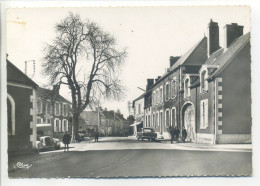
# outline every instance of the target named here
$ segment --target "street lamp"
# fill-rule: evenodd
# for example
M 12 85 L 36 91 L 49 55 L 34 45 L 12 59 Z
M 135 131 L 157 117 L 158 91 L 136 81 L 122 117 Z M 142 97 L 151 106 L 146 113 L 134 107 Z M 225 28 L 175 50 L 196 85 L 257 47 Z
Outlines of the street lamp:
M 180 96 L 181 98 L 180 94 L 180 90 L 181 92 L 180 87 L 180 82 L 173 79 L 174 82 L 178 84 L 179 88 L 178 93 L 177 91 L 178 103 L 178 119 L 180 123 L 181 127 L 180 125 L 181 129 L 180 136 L 182 139 L 182 131 L 183 129 L 181 121 L 181 115 L 180 100 Z

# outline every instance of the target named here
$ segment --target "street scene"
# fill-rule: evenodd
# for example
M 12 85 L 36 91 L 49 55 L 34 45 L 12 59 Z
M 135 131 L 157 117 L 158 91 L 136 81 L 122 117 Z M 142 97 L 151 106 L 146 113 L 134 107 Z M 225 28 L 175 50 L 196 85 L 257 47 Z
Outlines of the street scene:
M 138 141 L 133 137 L 108 137 L 101 138 L 99 143 L 95 143 L 94 140 L 72 144 L 68 152 L 64 153 L 63 149 L 54 151 L 45 151 L 36 156 L 32 156 L 28 157 L 24 156 L 19 159 L 13 158 L 9 163 L 9 167 L 13 167 L 9 170 L 9 177 L 25 177 L 32 178 L 39 177 L 43 178 L 70 177 L 87 177 L 91 178 L 124 177 L 153 177 L 157 176 L 164 177 L 175 175 L 176 176 L 230 176 L 234 175 L 243 176 L 247 176 L 252 173 L 252 168 L 251 164 L 252 158 L 251 145 L 221 145 L 217 146 L 201 145 L 194 146 L 193 144 L 172 144 L 169 142 L 157 141 L 153 142 L 145 141 Z M 17 161 L 23 161 L 23 165 L 31 166 L 29 168 L 25 167 L 17 167 Z M 219 166 L 220 162 L 223 166 Z
M 73 8 L 44 8 L 36 9 L 32 8 L 8 9 L 6 22 L 7 26 L 7 52 L 6 56 L 7 78 L 7 122 L 8 138 L 7 142 L 8 164 L 8 174 L 10 179 L 25 178 L 117 178 L 162 177 L 231 177 L 252 176 L 252 141 L 251 92 L 251 52 L 250 7 L 211 7 L 177 7 Z

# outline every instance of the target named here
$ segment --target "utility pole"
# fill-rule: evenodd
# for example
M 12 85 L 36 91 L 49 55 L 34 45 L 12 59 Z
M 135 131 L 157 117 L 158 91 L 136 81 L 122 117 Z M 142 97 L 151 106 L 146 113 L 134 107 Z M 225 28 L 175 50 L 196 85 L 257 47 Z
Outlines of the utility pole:
M 98 106 L 97 110 L 98 114 L 98 130 L 100 125 L 100 120 L 99 107 L 99 100 L 98 102 Z
M 33 74 L 32 78 L 35 74 L 35 60 L 27 60 L 29 61 L 25 61 L 25 74 L 28 75 L 27 72 L 27 63 L 32 62 L 33 62 Z

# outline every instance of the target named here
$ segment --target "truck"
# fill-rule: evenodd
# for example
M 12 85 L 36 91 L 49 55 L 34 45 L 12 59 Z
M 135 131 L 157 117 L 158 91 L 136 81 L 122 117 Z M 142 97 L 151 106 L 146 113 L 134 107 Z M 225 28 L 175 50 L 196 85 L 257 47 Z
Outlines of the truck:
M 147 139 L 149 141 L 155 141 L 155 140 L 157 137 L 157 133 L 155 133 L 153 128 L 142 128 L 140 132 L 137 132 L 137 140 L 141 140 L 140 139 L 142 140 Z
M 59 139 L 54 138 L 53 136 L 52 125 L 50 124 L 45 123 L 41 124 L 36 124 L 37 130 L 37 134 L 36 147 L 39 151 L 53 148 L 57 150 L 58 149 L 60 149 L 60 143 Z

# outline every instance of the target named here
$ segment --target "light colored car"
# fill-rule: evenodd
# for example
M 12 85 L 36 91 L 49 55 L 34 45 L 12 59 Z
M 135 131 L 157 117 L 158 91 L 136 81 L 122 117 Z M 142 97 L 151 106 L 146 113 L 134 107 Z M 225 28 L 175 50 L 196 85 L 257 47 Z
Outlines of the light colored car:
M 60 143 L 59 139 L 53 138 L 52 138 L 49 136 L 42 136 L 38 138 L 36 142 L 36 148 L 40 150 L 50 149 L 52 148 L 56 149 L 60 149 Z

